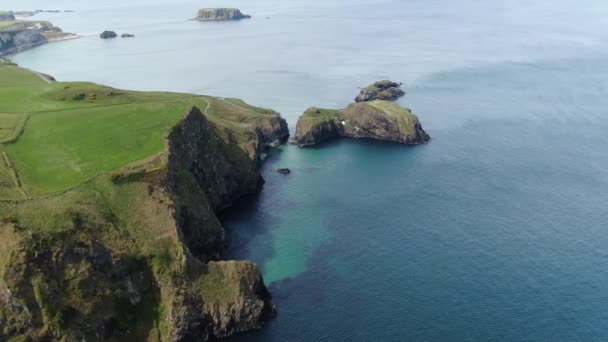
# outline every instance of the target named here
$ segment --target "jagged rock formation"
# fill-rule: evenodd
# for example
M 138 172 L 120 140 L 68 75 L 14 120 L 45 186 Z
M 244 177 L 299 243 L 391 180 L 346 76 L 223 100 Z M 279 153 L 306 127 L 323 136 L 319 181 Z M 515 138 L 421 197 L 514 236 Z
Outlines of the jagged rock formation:
M 4 55 L 13 54 L 28 49 L 32 48 L 54 41 L 65 39 L 75 36 L 69 33 L 65 33 L 59 28 L 52 25 L 51 23 L 42 21 L 14 21 L 9 25 L 0 29 L 0 56 Z
M 243 14 L 239 9 L 233 8 L 206 8 L 204 9 L 200 9 L 194 19 L 201 21 L 229 21 L 245 19 L 251 18 L 251 16 Z
M 429 142 L 430 137 L 423 129 L 417 117 L 409 109 L 401 107 L 395 103 L 386 101 L 375 100 L 368 102 L 355 103 L 342 110 L 310 108 L 299 118 L 296 130 L 295 143 L 301 146 L 311 146 L 337 137 L 368 138 L 406 144 L 417 144 Z
M 108 39 L 115 38 L 117 37 L 117 33 L 113 31 L 108 31 L 106 30 L 100 34 L 100 38 L 104 39 Z
M 384 81 L 379 81 L 369 86 L 362 89 L 354 101 L 359 102 L 364 102 L 376 100 L 382 100 L 393 101 L 405 95 L 405 92 L 401 88 L 401 84 L 399 83 L 387 80 L 382 80 Z
M 111 174 L 101 174 L 77 187 L 58 195 L 0 205 L 0 340 L 25 337 L 33 340 L 98 341 L 112 340 L 155 341 L 205 341 L 260 327 L 275 312 L 258 267 L 250 262 L 219 261 L 226 243 L 223 229 L 215 213 L 244 195 L 257 191 L 263 182 L 258 170 L 259 156 L 267 143 L 287 136 L 286 125 L 279 116 L 268 115 L 256 121 L 254 133 L 246 143 L 228 127 L 213 123 L 194 106 L 167 134 L 165 151 L 144 163 L 138 163 Z M 249 152 L 240 146 L 250 146 Z

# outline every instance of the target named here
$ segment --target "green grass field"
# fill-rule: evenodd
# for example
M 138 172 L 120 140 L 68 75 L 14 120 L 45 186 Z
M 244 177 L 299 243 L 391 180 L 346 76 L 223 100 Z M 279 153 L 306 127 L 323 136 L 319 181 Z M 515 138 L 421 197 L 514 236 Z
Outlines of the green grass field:
M 90 83 L 48 83 L 35 73 L 15 66 L 0 65 L 0 140 L 14 138 L 20 132 L 17 139 L 0 147 L 12 159 L 24 189 L 33 196 L 57 192 L 78 184 L 104 171 L 115 171 L 126 165 L 146 158 L 163 150 L 165 133 L 193 106 L 198 106 L 203 112 L 209 104 L 208 116 L 215 122 L 245 129 L 252 120 L 258 120 L 273 111 L 250 106 L 239 100 L 231 99 L 219 99 L 188 94 L 125 91 Z

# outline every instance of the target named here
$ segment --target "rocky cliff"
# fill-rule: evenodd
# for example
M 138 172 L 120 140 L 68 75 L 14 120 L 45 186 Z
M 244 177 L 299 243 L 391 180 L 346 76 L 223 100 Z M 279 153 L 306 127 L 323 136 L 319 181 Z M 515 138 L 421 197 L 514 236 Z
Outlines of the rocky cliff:
M 427 142 L 431 139 L 423 129 L 417 117 L 409 109 L 401 107 L 395 103 L 386 101 L 375 100 L 369 102 L 353 103 L 343 110 L 309 108 L 298 120 L 294 142 L 301 146 L 311 146 L 337 137 L 366 138 L 395 142 L 405 144 L 418 144 Z
M 166 151 L 145 161 L 133 164 L 111 174 L 103 173 L 77 187 L 57 195 L 0 203 L 0 339 L 25 338 L 30 340 L 97 341 L 203 341 L 261 327 L 264 321 L 275 313 L 258 267 L 250 262 L 220 261 L 225 244 L 224 231 L 215 213 L 245 194 L 257 191 L 263 181 L 258 170 L 259 153 L 265 148 L 263 142 L 286 136 L 281 118 L 275 117 L 276 130 L 271 128 L 262 120 L 253 124 L 253 136 L 228 134 L 228 129 L 212 122 L 195 106 L 166 134 Z M 254 139 L 254 148 L 251 154 L 239 146 L 248 144 L 240 139 Z
M 251 18 L 251 16 L 243 14 L 239 9 L 233 8 L 206 8 L 204 9 L 200 9 L 194 19 L 201 21 L 229 21 L 245 19 Z
M 21 51 L 39 46 L 47 43 L 53 41 L 65 39 L 69 37 L 75 37 L 73 34 L 65 33 L 59 28 L 52 25 L 51 23 L 42 21 L 13 21 L 8 25 L 0 27 L 0 56 L 4 55 L 13 54 Z

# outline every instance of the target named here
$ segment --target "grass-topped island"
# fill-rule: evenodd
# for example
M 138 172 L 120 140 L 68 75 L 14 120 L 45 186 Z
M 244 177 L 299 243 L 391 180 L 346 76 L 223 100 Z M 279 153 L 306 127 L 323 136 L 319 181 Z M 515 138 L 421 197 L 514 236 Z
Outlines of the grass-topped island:
M 237 332 L 257 328 L 275 311 L 257 266 L 248 262 L 220 261 L 225 246 L 224 231 L 215 213 L 246 194 L 258 191 L 263 181 L 258 170 L 261 153 L 278 141 L 286 141 L 288 133 L 285 121 L 275 111 L 251 106 L 239 100 L 187 94 L 125 91 L 91 83 L 53 82 L 41 75 L 1 60 L 0 67 L 0 292 L 0 340 L 66 340 L 184 341 L 228 336 Z
M 390 101 L 374 100 L 373 101 L 353 103 L 342 110 L 334 109 L 326 109 L 314 107 L 307 109 L 299 119 L 294 140 L 299 146 L 312 146 L 333 139 L 341 137 L 360 138 L 365 138 L 388 141 L 405 144 L 417 144 L 429 142 L 430 137 L 423 129 L 417 116 L 410 110 Z

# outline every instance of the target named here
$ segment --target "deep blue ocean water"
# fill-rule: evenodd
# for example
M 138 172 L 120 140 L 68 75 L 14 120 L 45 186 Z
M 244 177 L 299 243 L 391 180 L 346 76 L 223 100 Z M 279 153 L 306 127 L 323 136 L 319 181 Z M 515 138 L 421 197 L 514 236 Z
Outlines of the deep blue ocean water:
M 604 341 L 608 339 L 608 51 L 608 4 L 596 1 L 502 1 L 498 2 L 433 0 L 286 1 L 264 0 L 253 3 L 211 1 L 202 5 L 189 1 L 156 4 L 96 2 L 96 6 L 63 0 L 52 6 L 79 10 L 72 14 L 43 15 L 68 31 L 82 33 L 82 39 L 48 45 L 16 56 L 17 63 L 54 75 L 61 80 L 89 80 L 126 88 L 184 91 L 243 98 L 253 104 L 277 108 L 294 128 L 298 115 L 309 105 L 343 107 L 357 94 L 357 88 L 382 77 L 405 82 L 408 94 L 399 102 L 415 110 L 433 140 L 428 145 L 414 147 L 358 140 L 343 140 L 304 150 L 291 145 L 281 147 L 264 166 L 265 190 L 224 212 L 223 219 L 231 240 L 230 258 L 255 260 L 261 267 L 280 314 L 262 330 L 233 339 L 239 341 L 311 341 L 315 340 L 398 341 Z M 233 5 L 255 16 L 250 22 L 205 24 L 182 20 L 193 15 L 198 7 Z M 137 34 L 134 40 L 102 41 L 94 36 L 106 28 Z M 51 6 L 27 0 L 15 3 L 13 10 Z M 293 169 L 287 177 L 273 171 L 279 166 Z

